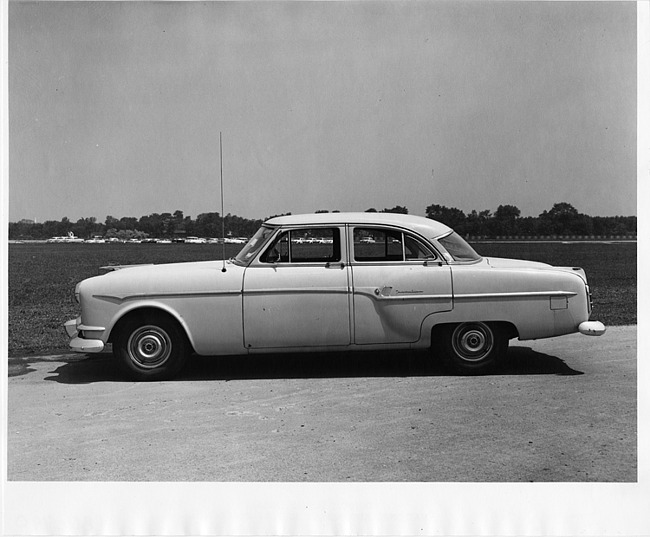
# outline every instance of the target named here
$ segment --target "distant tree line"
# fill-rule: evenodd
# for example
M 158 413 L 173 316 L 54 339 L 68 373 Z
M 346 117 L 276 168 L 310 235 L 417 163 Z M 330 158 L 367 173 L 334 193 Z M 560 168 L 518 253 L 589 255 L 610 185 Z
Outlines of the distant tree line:
M 457 208 L 434 204 L 430 205 L 426 208 L 426 217 L 446 224 L 465 237 L 479 237 L 492 238 L 502 236 L 620 236 L 637 235 L 637 216 L 594 217 L 579 213 L 570 203 L 555 203 L 549 211 L 544 210 L 538 217 L 522 217 L 519 209 L 512 205 L 500 205 L 493 214 L 489 209 L 478 212 L 474 210 L 468 214 Z M 381 212 L 408 214 L 407 207 L 397 206 L 391 209 L 385 209 Z M 377 212 L 375 208 L 371 208 L 366 212 Z
M 471 237 L 524 236 L 536 237 L 541 236 L 618 236 L 637 235 L 637 216 L 594 217 L 581 213 L 568 202 L 555 203 L 549 211 L 544 210 L 538 217 L 522 217 L 519 209 L 512 205 L 500 205 L 494 213 L 488 210 L 479 211 L 473 210 L 469 215 L 456 208 L 450 208 L 439 205 L 431 205 L 426 208 L 426 216 L 444 223 L 455 229 L 459 234 Z
M 170 238 L 190 236 L 208 237 L 221 237 L 223 229 L 228 237 L 250 237 L 266 219 L 248 219 L 229 214 L 223 217 L 217 212 L 199 214 L 195 219 L 184 215 L 182 211 L 178 210 L 173 213 L 154 213 L 140 218 L 107 216 L 104 222 L 98 222 L 95 217 L 82 218 L 73 223 L 66 216 L 60 221 L 48 221 L 41 223 L 25 220 L 9 224 L 9 240 L 41 240 L 56 236 L 64 236 L 71 232 L 78 237 L 86 239 L 98 236 L 105 238 L 114 237 L 127 240 L 133 238 Z M 500 205 L 494 213 L 489 210 L 476 211 L 466 214 L 460 209 L 433 204 L 426 207 L 426 217 L 445 223 L 464 236 L 492 238 L 500 236 L 618 236 L 637 235 L 637 216 L 594 217 L 579 213 L 570 203 L 555 203 L 549 211 L 543 211 L 538 217 L 522 217 L 519 209 L 512 205 Z M 408 209 L 400 205 L 378 211 L 372 207 L 365 212 L 386 212 L 408 214 Z M 330 212 L 322 209 L 316 213 Z
M 99 236 L 106 238 L 116 238 L 126 240 L 133 238 L 140 239 L 148 237 L 159 238 L 180 238 L 188 236 L 211 237 L 221 237 L 224 228 L 227 236 L 240 237 L 248 237 L 256 232 L 263 220 L 252 220 L 229 214 L 222 218 L 219 213 L 201 213 L 194 219 L 188 216 L 184 216 L 183 211 L 178 210 L 173 213 L 155 213 L 138 218 L 132 217 L 115 218 L 109 214 L 102 224 L 94 217 L 82 218 L 73 223 L 66 216 L 60 221 L 46 221 L 42 223 L 36 223 L 25 220 L 15 223 L 9 223 L 9 240 L 47 239 L 56 236 L 64 236 L 71 232 L 78 237 L 86 239 Z

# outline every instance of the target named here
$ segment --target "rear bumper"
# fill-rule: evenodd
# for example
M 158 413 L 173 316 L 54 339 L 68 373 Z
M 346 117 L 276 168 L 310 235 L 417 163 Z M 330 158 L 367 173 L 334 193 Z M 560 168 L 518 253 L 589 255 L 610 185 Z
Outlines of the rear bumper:
M 99 339 L 87 339 L 80 336 L 80 332 L 87 330 L 91 330 L 95 331 L 104 329 L 99 327 L 87 327 L 80 324 L 81 320 L 82 319 L 78 318 L 67 321 L 64 325 L 65 330 L 67 334 L 71 339 L 69 345 L 71 349 L 76 352 L 90 353 L 101 352 L 104 348 L 104 342 Z
M 579 332 L 584 335 L 599 336 L 605 333 L 606 327 L 601 322 L 597 321 L 586 321 L 581 323 L 578 327 Z

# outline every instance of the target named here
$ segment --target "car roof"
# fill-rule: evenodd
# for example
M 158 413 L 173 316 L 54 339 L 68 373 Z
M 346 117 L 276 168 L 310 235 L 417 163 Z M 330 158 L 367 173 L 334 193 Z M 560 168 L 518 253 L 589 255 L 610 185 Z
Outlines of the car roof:
M 346 224 L 369 225 L 392 225 L 410 229 L 428 238 L 437 237 L 449 233 L 452 229 L 437 221 L 419 216 L 391 213 L 365 212 L 342 212 L 338 213 L 320 213 L 282 216 L 271 218 L 264 224 L 275 226 L 304 225 L 319 225 L 330 224 L 335 225 Z

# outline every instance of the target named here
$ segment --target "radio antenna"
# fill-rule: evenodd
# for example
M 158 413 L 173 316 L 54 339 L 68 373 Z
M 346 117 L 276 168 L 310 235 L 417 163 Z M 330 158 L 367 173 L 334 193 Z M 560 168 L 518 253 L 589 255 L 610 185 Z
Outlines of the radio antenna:
M 226 265 L 225 242 L 225 226 L 224 203 L 223 174 L 223 165 L 222 142 L 222 134 L 220 130 L 219 146 L 220 144 L 220 174 L 221 196 L 221 208 L 222 230 L 222 272 L 226 272 Z

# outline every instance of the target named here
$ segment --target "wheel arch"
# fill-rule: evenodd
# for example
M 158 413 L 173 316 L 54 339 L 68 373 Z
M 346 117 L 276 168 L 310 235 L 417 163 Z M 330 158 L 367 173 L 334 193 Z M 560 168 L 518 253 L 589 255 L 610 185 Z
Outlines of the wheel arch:
M 507 321 L 492 321 L 464 320 L 457 322 L 438 323 L 432 331 L 431 353 L 442 361 L 445 367 L 456 374 L 467 375 L 479 375 L 491 372 L 505 358 L 510 338 L 517 337 L 517 330 L 514 324 Z
M 464 322 L 482 322 L 489 325 L 493 328 L 500 331 L 509 339 L 518 338 L 519 336 L 519 332 L 517 326 L 512 321 L 504 320 L 485 320 L 473 319 L 475 320 L 459 321 L 447 321 L 435 324 L 431 329 L 431 347 L 435 346 L 438 339 L 437 336 L 451 327 L 461 324 Z
M 191 334 L 186 324 L 178 313 L 172 309 L 161 305 L 139 305 L 122 312 L 121 315 L 114 321 L 107 342 L 112 343 L 119 332 L 122 326 L 133 318 L 151 316 L 162 316 L 172 321 L 180 328 L 194 353 L 194 343 L 192 339 Z

